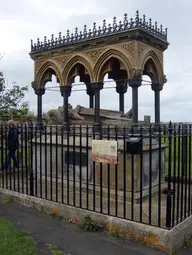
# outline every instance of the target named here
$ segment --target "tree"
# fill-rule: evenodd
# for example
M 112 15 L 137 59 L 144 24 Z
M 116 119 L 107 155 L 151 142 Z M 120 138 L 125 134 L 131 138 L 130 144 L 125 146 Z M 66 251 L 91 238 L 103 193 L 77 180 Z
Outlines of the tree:
M 20 86 L 15 82 L 12 83 L 12 87 L 10 89 L 9 86 L 5 84 L 5 80 L 2 72 L 0 72 L 0 113 L 11 113 L 15 115 L 17 113 L 24 111 L 25 111 L 27 114 L 29 110 L 28 106 L 28 102 L 24 101 L 25 93 L 28 92 L 28 86 Z

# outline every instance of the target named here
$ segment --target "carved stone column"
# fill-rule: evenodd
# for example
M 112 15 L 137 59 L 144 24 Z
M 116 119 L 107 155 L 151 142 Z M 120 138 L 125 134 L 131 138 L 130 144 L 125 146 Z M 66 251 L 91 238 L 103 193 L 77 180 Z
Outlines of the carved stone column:
M 132 120 L 133 124 L 138 124 L 138 89 L 141 85 L 141 79 L 134 78 L 130 80 L 129 81 L 129 86 L 132 87 Z
M 33 86 L 34 84 L 32 85 L 34 89 L 35 93 L 37 96 L 37 123 L 38 121 L 37 126 L 38 129 L 42 129 L 43 128 L 42 119 L 42 97 L 45 92 L 45 88 L 40 88 Z
M 116 81 L 116 92 L 119 93 L 119 111 L 123 112 L 124 114 L 124 95 L 127 91 L 127 81 Z
M 163 88 L 163 85 L 161 84 L 152 84 L 151 87 L 154 92 L 154 99 L 155 115 L 155 125 L 159 125 L 160 123 L 160 92 Z
M 60 88 L 61 94 L 63 98 L 63 102 L 64 116 L 64 121 L 63 125 L 64 131 L 68 131 L 69 127 L 68 112 L 68 98 L 70 97 L 71 93 L 71 87 L 72 89 L 71 85 L 66 85 L 64 86 L 60 86 Z
M 89 94 L 89 106 L 90 108 L 94 108 L 94 92 L 93 85 L 91 84 L 87 84 L 86 87 L 87 87 L 87 91 L 86 89 L 88 96 Z
M 97 82 L 99 83 L 92 83 L 91 85 L 94 92 L 95 98 L 95 124 L 94 122 L 95 131 L 98 132 L 100 131 L 101 124 L 100 121 L 100 90 L 103 89 L 103 83 L 101 82 Z

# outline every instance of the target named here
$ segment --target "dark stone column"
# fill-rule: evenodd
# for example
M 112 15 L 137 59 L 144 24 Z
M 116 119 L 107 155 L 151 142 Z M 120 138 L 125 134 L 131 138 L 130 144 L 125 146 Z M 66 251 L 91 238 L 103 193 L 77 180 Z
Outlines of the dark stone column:
M 154 92 L 154 97 L 155 97 L 154 101 L 155 111 L 155 125 L 159 125 L 160 123 L 160 92 L 163 88 L 163 85 L 161 84 L 152 84 L 151 87 Z
M 63 125 L 64 131 L 68 131 L 69 127 L 68 112 L 68 99 L 71 94 L 71 87 L 72 89 L 71 85 L 63 85 L 65 86 L 60 86 L 60 88 L 61 94 L 63 98 L 63 102 L 64 116 L 64 121 Z
M 127 81 L 116 81 L 116 92 L 119 93 L 119 111 L 123 112 L 124 114 L 124 95 L 127 91 Z
M 37 123 L 38 121 L 37 126 L 38 129 L 42 129 L 43 128 L 42 117 L 42 97 L 45 92 L 45 88 L 34 88 L 35 93 L 37 96 Z
M 134 78 L 134 79 L 129 80 L 129 86 L 132 87 L 132 120 L 133 124 L 138 124 L 138 89 L 141 85 L 141 79 Z
M 103 89 L 103 83 L 101 82 L 97 82 L 99 83 L 92 83 L 91 85 L 94 92 L 95 98 L 95 124 L 94 122 L 95 131 L 98 132 L 100 131 L 101 124 L 100 121 L 100 90 Z
M 92 84 L 88 84 L 87 86 L 86 84 L 87 89 L 87 93 L 89 96 L 89 106 L 90 108 L 94 108 L 94 94 L 93 85 Z

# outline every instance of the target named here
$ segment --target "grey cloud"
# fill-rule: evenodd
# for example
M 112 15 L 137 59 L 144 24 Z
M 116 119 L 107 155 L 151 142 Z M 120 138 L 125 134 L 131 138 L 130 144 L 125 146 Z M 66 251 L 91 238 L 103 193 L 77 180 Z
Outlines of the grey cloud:
M 13 80 L 22 85 L 26 84 L 30 84 L 33 79 L 33 63 L 28 54 L 30 50 L 30 39 L 36 40 L 37 36 L 43 40 L 44 35 L 49 36 L 53 33 L 57 35 L 60 31 L 65 34 L 68 28 L 72 33 L 76 27 L 83 28 L 84 23 L 91 27 L 95 20 L 99 25 L 104 18 L 111 21 L 114 16 L 123 18 L 123 15 L 126 11 L 130 17 L 134 17 L 136 9 L 139 9 L 141 15 L 146 13 L 146 16 L 158 21 L 158 23 L 168 27 L 168 38 L 170 45 L 164 55 L 165 61 L 165 73 L 168 79 L 161 94 L 161 114 L 162 120 L 169 121 L 169 120 L 192 121 L 191 112 L 192 104 L 191 96 L 192 92 L 191 81 L 192 68 L 190 68 L 191 64 L 192 53 L 190 29 L 190 25 L 192 21 L 191 11 L 192 5 L 191 1 L 187 0 L 174 2 L 162 0 L 161 2 L 155 2 L 151 0 L 139 0 L 131 1 L 122 0 L 121 3 L 113 0 L 83 1 L 81 6 L 78 8 L 79 1 L 70 2 L 62 0 L 57 0 L 56 3 L 49 0 L 41 0 L 41 2 L 36 0 L 20 0 L 14 1 L 8 0 L 2 4 L 0 12 L 1 17 L 0 25 L 3 26 L 3 34 L 1 38 L 0 45 L 1 51 L 7 50 L 4 58 L 0 63 L 0 68 L 4 73 L 10 84 Z M 154 94 L 149 87 L 142 87 L 139 91 L 139 116 L 142 120 L 144 114 L 154 115 Z M 44 111 L 57 107 L 62 104 L 62 99 L 59 90 L 56 92 L 47 90 L 43 97 Z M 104 90 L 101 94 L 101 107 L 105 108 L 118 109 L 118 94 L 113 90 Z M 88 106 L 88 97 L 85 91 L 72 93 L 70 101 L 74 107 L 78 104 Z M 31 88 L 29 93 L 25 98 L 30 101 L 31 109 L 36 110 L 36 96 Z M 132 100 L 131 97 L 131 88 L 129 88 L 125 98 L 125 108 L 127 112 L 130 109 Z M 78 7 L 72 10 L 72 4 Z M 54 81 L 50 84 L 55 85 Z

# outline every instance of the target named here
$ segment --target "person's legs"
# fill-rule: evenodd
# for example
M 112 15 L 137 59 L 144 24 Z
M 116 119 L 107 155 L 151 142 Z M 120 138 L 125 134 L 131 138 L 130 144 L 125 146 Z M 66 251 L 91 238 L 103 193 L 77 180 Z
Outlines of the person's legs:
M 10 166 L 11 158 L 11 151 L 8 151 L 5 162 L 2 168 L 2 170 L 8 170 L 9 164 Z
M 12 155 L 10 155 L 14 162 L 14 168 L 19 168 L 19 163 L 16 157 L 15 152 L 17 151 L 12 151 L 11 154 Z

